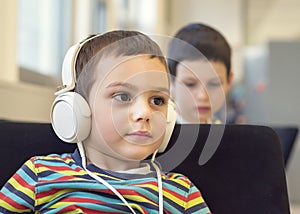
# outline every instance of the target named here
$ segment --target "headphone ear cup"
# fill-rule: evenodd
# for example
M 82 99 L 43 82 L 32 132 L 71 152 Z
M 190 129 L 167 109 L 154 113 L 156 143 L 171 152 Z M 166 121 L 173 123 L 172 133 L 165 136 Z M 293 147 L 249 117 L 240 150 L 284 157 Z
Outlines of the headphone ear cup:
M 79 94 L 74 92 L 68 92 L 58 95 L 52 104 L 51 111 L 51 123 L 54 130 L 57 136 L 62 140 L 68 143 L 77 143 L 82 141 L 88 137 L 90 133 L 91 127 L 91 111 L 89 106 L 85 99 Z
M 167 122 L 165 134 L 164 138 L 162 143 L 158 149 L 159 154 L 160 153 L 164 152 L 168 144 L 173 132 L 176 121 L 176 114 L 175 105 L 173 101 L 171 100 L 169 100 L 168 105 Z

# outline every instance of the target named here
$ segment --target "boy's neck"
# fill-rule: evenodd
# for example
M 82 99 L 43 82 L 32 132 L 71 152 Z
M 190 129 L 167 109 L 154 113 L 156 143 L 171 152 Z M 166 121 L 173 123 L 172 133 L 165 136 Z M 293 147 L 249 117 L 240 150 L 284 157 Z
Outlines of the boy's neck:
M 140 161 L 135 161 L 129 160 L 119 159 L 115 157 L 112 157 L 102 152 L 100 152 L 94 148 L 86 146 L 85 148 L 85 152 L 87 161 L 87 164 L 91 164 L 91 163 L 100 168 L 105 170 L 116 171 L 124 171 L 132 169 L 139 168 L 140 166 Z

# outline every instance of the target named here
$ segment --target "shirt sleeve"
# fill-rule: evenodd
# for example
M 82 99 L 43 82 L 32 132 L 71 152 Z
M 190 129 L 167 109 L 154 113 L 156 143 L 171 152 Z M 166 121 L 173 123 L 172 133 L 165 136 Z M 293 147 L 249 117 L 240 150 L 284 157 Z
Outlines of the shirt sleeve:
M 190 183 L 190 187 L 189 192 L 187 197 L 187 201 L 185 211 L 186 209 L 185 213 L 190 214 L 188 213 L 206 214 L 211 214 L 211 212 L 204 200 L 198 188 L 192 183 Z
M 35 187 L 37 183 L 37 174 L 35 171 L 34 158 L 31 158 L 23 164 L 23 165 L 7 182 L 3 187 L 0 192 L 0 213 L 30 213 L 34 210 L 35 202 Z

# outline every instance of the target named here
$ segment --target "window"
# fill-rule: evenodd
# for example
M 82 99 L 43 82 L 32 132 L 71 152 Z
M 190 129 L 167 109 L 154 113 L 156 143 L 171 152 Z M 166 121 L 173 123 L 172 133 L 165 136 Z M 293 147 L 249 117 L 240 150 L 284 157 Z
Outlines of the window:
M 93 10 L 92 15 L 93 13 L 92 26 L 93 32 L 98 34 L 106 32 L 107 21 L 106 17 L 107 17 L 106 1 L 104 0 L 94 0 L 93 3 L 93 7 L 92 5 Z
M 157 6 L 157 1 L 151 0 L 101 0 L 83 1 L 61 0 L 18 0 L 18 24 L 17 47 L 17 62 L 20 69 L 20 80 L 43 85 L 55 86 L 60 85 L 61 73 L 61 68 L 65 54 L 70 45 L 80 40 L 93 33 L 102 33 L 114 28 L 123 29 L 137 29 L 146 32 L 155 32 L 155 21 L 156 23 L 155 9 Z
M 41 80 L 48 76 L 55 78 L 56 77 L 60 77 L 63 57 L 70 43 L 71 25 L 71 0 L 18 0 L 18 24 L 17 47 L 17 62 L 21 72 L 21 80 L 38 81 L 39 75 Z M 34 77 L 35 80 L 31 79 Z

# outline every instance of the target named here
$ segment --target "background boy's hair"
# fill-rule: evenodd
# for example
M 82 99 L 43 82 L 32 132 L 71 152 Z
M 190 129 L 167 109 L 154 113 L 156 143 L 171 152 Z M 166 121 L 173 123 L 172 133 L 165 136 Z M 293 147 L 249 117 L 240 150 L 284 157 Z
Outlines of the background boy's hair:
M 193 23 L 183 27 L 176 33 L 174 37 L 171 41 L 168 48 L 168 64 L 170 72 L 172 76 L 176 76 L 176 70 L 178 63 L 184 60 L 195 60 L 202 59 L 216 62 L 220 62 L 224 64 L 226 68 L 228 77 L 231 69 L 231 50 L 230 46 L 224 37 L 220 32 L 213 28 L 204 24 L 200 23 Z M 198 51 L 198 53 L 195 52 Z
M 103 56 L 109 56 L 113 57 L 124 56 L 133 56 L 143 54 L 149 55 L 150 58 L 158 58 L 164 65 L 167 69 L 168 67 L 164 56 L 159 46 L 154 41 L 144 34 L 136 31 L 132 31 L 116 30 L 98 36 L 92 35 L 85 40 L 94 37 L 94 38 L 88 41 L 83 45 L 78 54 L 75 67 L 76 71 L 76 77 L 77 81 L 75 91 L 83 96 L 87 101 L 89 94 L 90 90 L 95 80 L 95 70 L 96 66 L 99 62 Z

